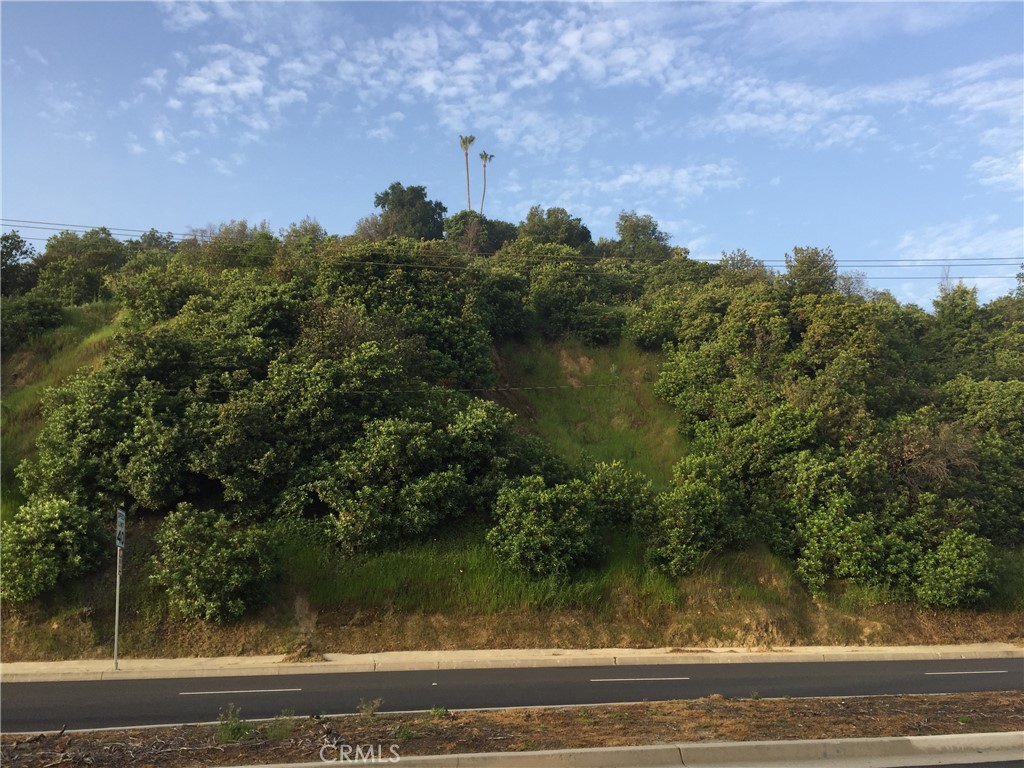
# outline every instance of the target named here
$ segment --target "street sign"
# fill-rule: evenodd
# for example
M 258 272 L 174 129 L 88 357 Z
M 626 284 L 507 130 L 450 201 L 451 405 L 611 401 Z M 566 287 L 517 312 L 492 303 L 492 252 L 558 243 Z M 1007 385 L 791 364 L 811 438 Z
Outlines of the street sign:
M 123 549 L 125 545 L 125 530 L 126 516 L 124 510 L 118 508 L 117 513 L 117 524 L 115 541 L 118 549 Z

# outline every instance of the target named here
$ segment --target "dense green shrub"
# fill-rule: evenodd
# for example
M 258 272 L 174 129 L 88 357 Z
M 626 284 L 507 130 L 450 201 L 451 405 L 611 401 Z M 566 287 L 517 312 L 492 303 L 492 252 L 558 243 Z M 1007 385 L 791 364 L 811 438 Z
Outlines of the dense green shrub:
M 487 541 L 507 565 L 537 578 L 549 576 L 566 577 L 595 553 L 596 539 L 592 505 L 586 485 L 579 480 L 548 487 L 543 477 L 534 475 L 505 484 L 499 491 L 495 507 L 496 525 L 487 533 Z
M 600 524 L 613 524 L 630 523 L 635 519 L 643 519 L 649 515 L 653 499 L 651 482 L 639 473 L 628 470 L 620 461 L 597 463 L 587 482 L 587 489 L 591 498 L 596 522 Z
M 609 344 L 618 340 L 621 334 L 627 316 L 623 307 L 595 302 L 583 302 L 577 306 L 574 316 L 571 321 L 571 329 L 576 336 L 588 344 L 599 345 Z
M 728 494 L 714 484 L 702 479 L 693 478 L 679 486 L 656 496 L 652 519 L 646 529 L 649 540 L 649 557 L 671 576 L 682 576 L 694 572 L 709 555 L 724 549 L 731 543 L 724 534 L 729 507 Z
M 2 579 L 0 583 L 0 593 L 4 598 L 17 602 L 30 600 L 50 590 L 62 579 L 81 575 L 95 566 L 100 552 L 103 529 L 99 515 L 96 511 L 60 498 L 36 496 L 31 499 L 0 527 L 2 543 Z
M 988 596 L 995 574 L 995 566 L 991 545 L 985 538 L 954 528 L 946 534 L 937 548 L 927 553 L 919 560 L 915 569 L 917 580 L 915 591 L 917 598 L 923 603 L 947 608 L 975 605 Z
M 2 323 L 0 323 L 0 345 L 5 354 L 17 349 L 30 339 L 47 330 L 61 325 L 63 318 L 60 303 L 54 299 L 33 292 L 24 296 L 12 297 L 5 297 L 2 302 Z
M 272 568 L 266 534 L 261 528 L 233 523 L 224 513 L 197 508 L 187 503 L 181 503 L 161 524 L 154 538 L 158 548 L 153 560 L 153 581 L 167 590 L 170 604 L 185 617 L 220 622 L 238 618 L 249 608 L 255 607 L 263 600 Z

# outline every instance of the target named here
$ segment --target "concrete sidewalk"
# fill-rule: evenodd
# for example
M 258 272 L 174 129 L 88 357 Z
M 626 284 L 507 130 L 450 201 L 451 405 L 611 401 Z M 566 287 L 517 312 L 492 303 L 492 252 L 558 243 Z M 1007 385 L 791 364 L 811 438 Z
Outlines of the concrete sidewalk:
M 1024 731 L 1010 733 L 769 742 L 682 743 L 653 746 L 514 753 L 467 754 L 442 756 L 402 757 L 394 764 L 408 768 L 541 768 L 555 767 L 596 768 L 665 768 L 669 766 L 688 766 L 692 768 L 758 768 L 762 766 L 805 768 L 826 764 L 831 768 L 893 768 L 897 766 L 958 765 L 982 762 L 1006 762 L 1024 760 Z M 331 764 L 334 753 L 328 752 L 326 761 L 272 765 L 259 768 L 319 768 Z M 385 746 L 377 759 L 364 761 L 345 760 L 344 765 L 385 765 L 393 755 Z
M 916 660 L 998 658 L 1024 658 L 1024 647 L 1007 643 L 982 644 L 891 647 L 790 647 L 759 651 L 746 649 L 593 649 L 589 650 L 517 649 L 403 652 L 389 652 L 370 654 L 326 654 L 326 662 L 285 662 L 282 656 L 158 659 L 121 658 L 116 672 L 111 659 L 0 663 L 0 683 L 85 680 L 183 678 L 311 673 L 398 671 L 452 669 L 549 667 L 566 666 L 623 666 L 653 664 Z

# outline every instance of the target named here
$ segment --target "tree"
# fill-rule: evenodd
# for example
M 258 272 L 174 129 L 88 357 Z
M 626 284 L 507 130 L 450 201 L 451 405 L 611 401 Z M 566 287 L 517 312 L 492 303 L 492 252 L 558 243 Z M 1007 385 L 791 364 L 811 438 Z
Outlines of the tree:
M 37 266 L 32 262 L 36 255 L 34 247 L 23 239 L 15 229 L 0 236 L 0 255 L 2 259 L 0 266 L 0 291 L 4 297 L 18 296 L 30 290 L 35 284 L 37 276 Z
M 505 243 L 516 239 L 517 227 L 509 222 L 489 219 L 474 211 L 465 210 L 444 219 L 445 241 L 453 244 L 463 254 L 470 255 L 491 256 Z
M 634 211 L 621 211 L 616 226 L 619 239 L 618 247 L 613 250 L 613 254 L 624 258 L 658 262 L 663 261 L 670 256 L 669 235 L 661 230 L 654 218 L 648 214 L 638 214 Z
M 486 193 L 487 175 L 487 164 L 494 159 L 494 155 L 489 154 L 485 151 L 480 153 L 480 159 L 482 160 L 483 174 L 483 188 L 481 200 L 480 212 L 481 216 L 483 215 L 484 203 Z
M 580 250 L 585 256 L 593 250 L 593 240 L 589 230 L 578 217 L 572 217 L 564 208 L 554 207 L 543 211 L 539 205 L 534 205 L 529 211 L 525 220 L 519 224 L 519 238 L 531 238 L 536 243 L 550 243 L 566 245 Z
M 838 285 L 838 270 L 836 260 L 830 248 L 821 249 L 814 247 L 794 247 L 792 254 L 785 254 L 785 262 L 787 269 L 784 280 L 792 297 L 807 294 L 823 295 L 836 290 Z
M 467 198 L 467 211 L 472 209 L 470 194 L 469 165 L 468 156 L 470 146 L 475 142 L 475 136 L 471 135 L 459 135 L 460 145 L 464 152 L 466 176 Z
M 989 375 L 992 364 L 983 350 L 987 334 L 983 324 L 983 314 L 977 300 L 977 287 L 969 287 L 960 281 L 954 285 L 944 284 L 940 286 L 939 296 L 933 301 L 934 317 L 925 339 L 935 361 L 933 365 L 942 380 L 948 380 L 961 373 L 980 379 Z
M 380 221 L 381 228 L 390 236 L 406 237 L 423 240 L 438 240 L 443 239 L 445 206 L 441 202 L 428 200 L 425 186 L 404 186 L 399 182 L 394 182 L 388 189 L 375 195 L 374 205 L 382 210 Z
M 94 301 L 102 297 L 104 293 L 104 278 L 113 273 L 123 265 L 126 255 L 126 248 L 120 241 L 116 240 L 106 228 L 98 228 L 81 235 L 68 231 L 62 232 L 48 239 L 45 252 L 36 260 L 40 267 L 39 276 L 39 290 L 66 305 L 74 305 Z
M 125 246 L 129 254 L 135 254 L 142 251 L 153 250 L 173 252 L 177 249 L 177 243 L 172 233 L 160 233 L 155 229 L 151 228 L 137 239 L 129 239 L 125 241 Z

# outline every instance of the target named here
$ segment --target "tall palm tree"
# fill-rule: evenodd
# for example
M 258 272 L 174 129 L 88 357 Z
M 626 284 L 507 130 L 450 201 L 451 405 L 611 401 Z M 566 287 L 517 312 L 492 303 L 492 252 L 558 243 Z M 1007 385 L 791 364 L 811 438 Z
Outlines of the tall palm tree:
M 482 161 L 483 171 L 483 190 L 481 200 L 480 215 L 483 216 L 484 203 L 486 192 L 487 175 L 486 174 L 487 164 L 494 159 L 494 155 L 488 153 L 484 151 L 479 156 Z
M 467 210 L 471 210 L 470 186 L 469 177 L 468 150 L 475 140 L 475 136 L 471 135 L 459 135 L 460 145 L 464 152 L 465 158 L 467 197 Z

